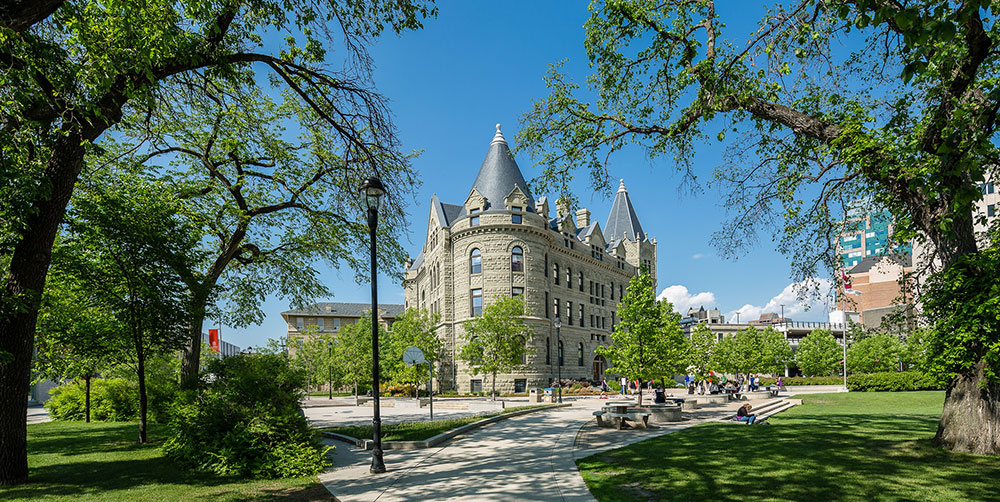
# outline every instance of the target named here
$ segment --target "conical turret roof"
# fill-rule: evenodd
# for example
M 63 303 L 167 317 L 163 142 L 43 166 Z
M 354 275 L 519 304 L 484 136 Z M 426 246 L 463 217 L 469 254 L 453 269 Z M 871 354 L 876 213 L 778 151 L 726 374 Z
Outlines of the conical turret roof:
M 615 197 L 607 222 L 604 229 L 604 234 L 609 241 L 618 242 L 624 238 L 630 241 L 638 241 L 645 240 L 645 234 L 642 229 L 635 211 L 630 199 L 623 180 L 620 180 L 620 185 Z
M 488 200 L 487 209 L 504 209 L 504 199 L 517 185 L 528 198 L 527 210 L 534 212 L 534 201 L 522 174 L 511 153 L 507 143 L 501 131 L 501 125 L 496 124 L 496 133 L 472 187 Z

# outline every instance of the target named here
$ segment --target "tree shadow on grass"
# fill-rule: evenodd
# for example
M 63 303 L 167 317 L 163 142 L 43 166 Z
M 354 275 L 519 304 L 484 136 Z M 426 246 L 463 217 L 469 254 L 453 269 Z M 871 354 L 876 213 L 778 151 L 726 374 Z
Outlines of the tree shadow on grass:
M 933 499 L 1000 500 L 996 479 L 1000 478 L 1000 459 L 953 454 L 930 446 L 929 439 L 938 420 L 927 416 L 831 414 L 798 416 L 771 426 L 752 426 L 729 424 L 708 424 L 579 460 L 578 464 L 594 494 L 602 501 L 637 499 L 694 500 L 763 499 L 768 500 L 927 500 Z M 640 486 L 628 488 L 638 480 Z

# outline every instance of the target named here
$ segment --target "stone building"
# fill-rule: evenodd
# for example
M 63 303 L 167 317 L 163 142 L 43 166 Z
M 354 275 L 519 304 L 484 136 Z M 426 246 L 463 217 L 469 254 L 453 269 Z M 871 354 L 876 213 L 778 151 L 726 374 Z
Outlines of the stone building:
M 287 324 L 287 348 L 289 355 L 294 357 L 295 352 L 304 341 L 306 336 L 330 334 L 336 336 L 342 327 L 356 322 L 363 317 L 369 317 L 371 313 L 371 304 L 363 303 L 320 302 L 297 309 L 288 310 L 280 314 Z M 403 311 L 403 306 L 398 304 L 379 304 L 377 313 L 379 322 L 387 329 L 391 329 L 392 324 Z
M 440 388 L 465 392 L 482 390 L 485 377 L 471 375 L 466 364 L 456 357 L 464 340 L 464 325 L 498 297 L 523 295 L 526 307 L 525 321 L 533 331 L 524 370 L 498 377 L 498 390 L 520 392 L 529 387 L 545 386 L 552 382 L 561 362 L 563 378 L 598 380 L 608 364 L 593 352 L 598 346 L 610 343 L 610 333 L 617 322 L 616 309 L 630 279 L 643 266 L 656 278 L 656 241 L 644 234 L 623 181 L 620 185 L 603 229 L 587 209 L 572 210 L 560 199 L 553 209 L 545 196 L 534 199 L 498 125 L 495 137 L 463 204 L 447 204 L 432 196 L 427 222 L 426 242 L 418 256 L 407 263 L 404 281 L 405 305 L 441 314 L 438 332 L 445 348 L 438 374 Z M 558 337 L 553 323 L 558 316 L 562 326 Z

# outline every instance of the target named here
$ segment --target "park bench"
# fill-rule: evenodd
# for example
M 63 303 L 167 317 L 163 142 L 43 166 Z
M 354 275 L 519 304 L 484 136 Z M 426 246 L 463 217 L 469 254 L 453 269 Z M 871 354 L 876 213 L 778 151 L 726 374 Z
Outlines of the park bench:
M 765 389 L 769 394 L 772 397 L 777 397 L 779 393 L 779 387 L 775 386 L 766 386 Z

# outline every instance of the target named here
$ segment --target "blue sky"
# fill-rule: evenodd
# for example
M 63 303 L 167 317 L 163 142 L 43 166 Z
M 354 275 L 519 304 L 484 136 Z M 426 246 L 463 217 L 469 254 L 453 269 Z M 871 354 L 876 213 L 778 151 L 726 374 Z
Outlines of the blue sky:
M 414 164 L 423 181 L 409 210 L 412 222 L 404 246 L 415 257 L 423 243 L 430 197 L 436 193 L 444 202 L 459 204 L 465 200 L 499 122 L 511 144 L 518 130 L 520 117 L 533 100 L 547 96 L 543 79 L 549 64 L 567 59 L 564 69 L 581 84 L 588 71 L 583 44 L 583 24 L 587 18 L 586 2 L 471 2 L 453 0 L 440 2 L 438 18 L 427 21 L 423 30 L 380 40 L 372 51 L 376 64 L 375 83 L 389 99 L 404 148 L 424 150 Z M 790 287 L 788 260 L 772 249 L 768 235 L 750 252 L 734 261 L 720 260 L 710 243 L 711 233 L 721 228 L 725 219 L 718 192 L 709 187 L 696 196 L 678 189 L 680 181 L 669 158 L 652 163 L 638 149 L 613 156 L 609 166 L 614 178 L 624 179 L 644 230 L 658 240 L 658 290 L 685 310 L 688 305 L 720 308 L 729 318 L 739 308 L 743 323 L 765 311 L 778 311 L 780 302 L 793 320 L 826 320 L 827 314 L 820 303 L 804 313 Z M 241 347 L 263 345 L 267 339 L 283 336 L 287 330 L 279 312 L 289 309 L 288 303 L 269 297 L 263 308 L 268 318 L 260 325 L 241 329 L 223 328 L 223 337 Z M 323 277 L 336 295 L 319 301 L 370 302 L 368 286 L 354 283 L 352 273 L 326 270 Z M 604 227 L 613 194 L 596 193 L 587 185 L 585 172 L 572 187 L 581 202 Z M 732 1 L 732 10 L 722 15 L 731 33 L 748 34 L 755 30 L 759 12 L 741 12 L 743 2 Z M 718 144 L 700 145 L 695 161 L 700 179 L 707 179 L 722 157 Z M 380 277 L 380 303 L 403 303 L 402 287 L 387 277 Z M 540 173 L 524 153 L 515 159 L 528 180 Z

